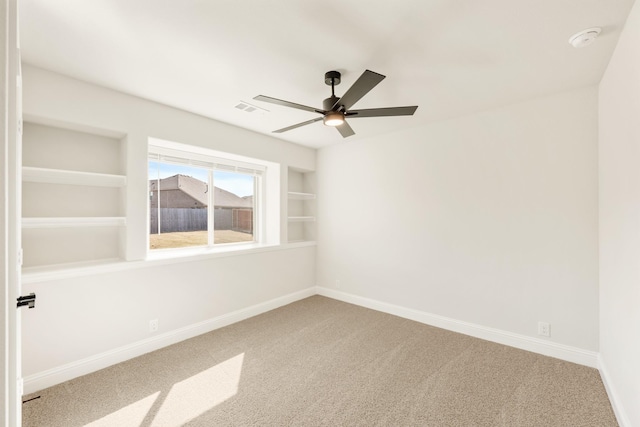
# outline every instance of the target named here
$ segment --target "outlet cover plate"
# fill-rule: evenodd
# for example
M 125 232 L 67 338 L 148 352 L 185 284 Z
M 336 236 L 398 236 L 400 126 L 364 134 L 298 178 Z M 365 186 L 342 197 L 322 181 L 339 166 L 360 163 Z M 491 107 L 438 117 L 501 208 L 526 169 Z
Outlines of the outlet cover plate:
M 538 322 L 538 335 L 548 337 L 550 336 L 550 324 L 546 322 L 540 322 L 542 321 Z

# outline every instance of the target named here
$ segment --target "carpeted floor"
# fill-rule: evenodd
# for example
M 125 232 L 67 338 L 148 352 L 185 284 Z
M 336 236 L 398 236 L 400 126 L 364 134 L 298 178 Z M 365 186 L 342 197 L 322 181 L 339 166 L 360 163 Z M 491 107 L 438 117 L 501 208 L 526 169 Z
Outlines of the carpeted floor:
M 24 426 L 70 427 L 81 426 L 137 427 L 162 426 L 543 426 L 618 426 L 597 370 L 451 332 L 319 296 L 315 296 L 25 397 L 42 397 L 23 404 Z

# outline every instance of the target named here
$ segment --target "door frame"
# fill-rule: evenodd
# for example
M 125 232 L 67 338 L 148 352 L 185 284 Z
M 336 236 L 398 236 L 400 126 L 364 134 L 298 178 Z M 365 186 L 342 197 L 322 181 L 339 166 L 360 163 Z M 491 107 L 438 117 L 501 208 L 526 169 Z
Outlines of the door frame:
M 3 101 L 0 108 L 2 139 L 2 148 L 0 152 L 0 166 L 2 166 L 2 184 L 0 188 L 0 195 L 3 201 L 0 216 L 0 235 L 3 243 L 0 249 L 0 272 L 3 278 L 3 286 L 1 294 L 2 307 L 0 313 L 4 321 L 1 335 L 4 351 L 0 353 L 2 389 L 1 396 L 0 421 L 9 426 L 21 427 L 22 388 L 20 350 L 20 316 L 15 302 L 20 293 L 21 205 L 20 201 L 21 181 L 21 140 L 22 124 L 21 103 L 20 60 L 18 28 L 18 0 L 0 0 L 0 21 L 6 30 L 3 35 L 0 51 L 3 57 L 3 66 L 0 72 L 0 82 Z

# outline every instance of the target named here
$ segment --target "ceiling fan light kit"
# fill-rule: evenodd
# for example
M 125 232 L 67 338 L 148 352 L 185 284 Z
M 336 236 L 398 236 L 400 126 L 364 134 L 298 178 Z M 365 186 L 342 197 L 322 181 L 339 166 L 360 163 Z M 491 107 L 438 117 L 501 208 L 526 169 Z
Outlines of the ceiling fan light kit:
M 338 126 L 343 124 L 344 122 L 344 116 L 342 113 L 338 112 L 329 112 L 324 116 L 323 120 L 325 125 L 330 126 Z
M 273 131 L 275 133 L 281 133 L 322 120 L 325 125 L 335 127 L 344 138 L 354 135 L 355 133 L 346 120 L 347 117 L 351 118 L 397 116 L 413 115 L 419 106 L 392 107 L 356 110 L 350 110 L 350 108 L 386 77 L 370 70 L 366 70 L 345 93 L 342 97 L 336 97 L 335 92 L 335 86 L 341 83 L 341 74 L 337 71 L 330 71 L 325 74 L 325 84 L 331 86 L 331 96 L 323 101 L 323 110 L 258 94 L 254 99 L 261 101 L 321 114 L 321 117 Z

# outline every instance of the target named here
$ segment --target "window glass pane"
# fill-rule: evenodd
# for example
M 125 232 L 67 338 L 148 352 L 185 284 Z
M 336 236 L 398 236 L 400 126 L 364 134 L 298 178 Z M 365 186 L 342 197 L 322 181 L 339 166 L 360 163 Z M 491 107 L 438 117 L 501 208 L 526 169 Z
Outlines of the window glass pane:
M 232 172 L 215 170 L 213 183 L 215 187 L 214 198 L 214 244 L 248 242 L 254 241 L 254 202 L 255 180 L 254 176 Z
M 208 213 L 209 173 L 206 169 L 189 166 L 176 165 L 150 161 L 149 166 L 150 238 L 150 249 L 160 249 L 199 246 L 204 246 L 208 244 Z

